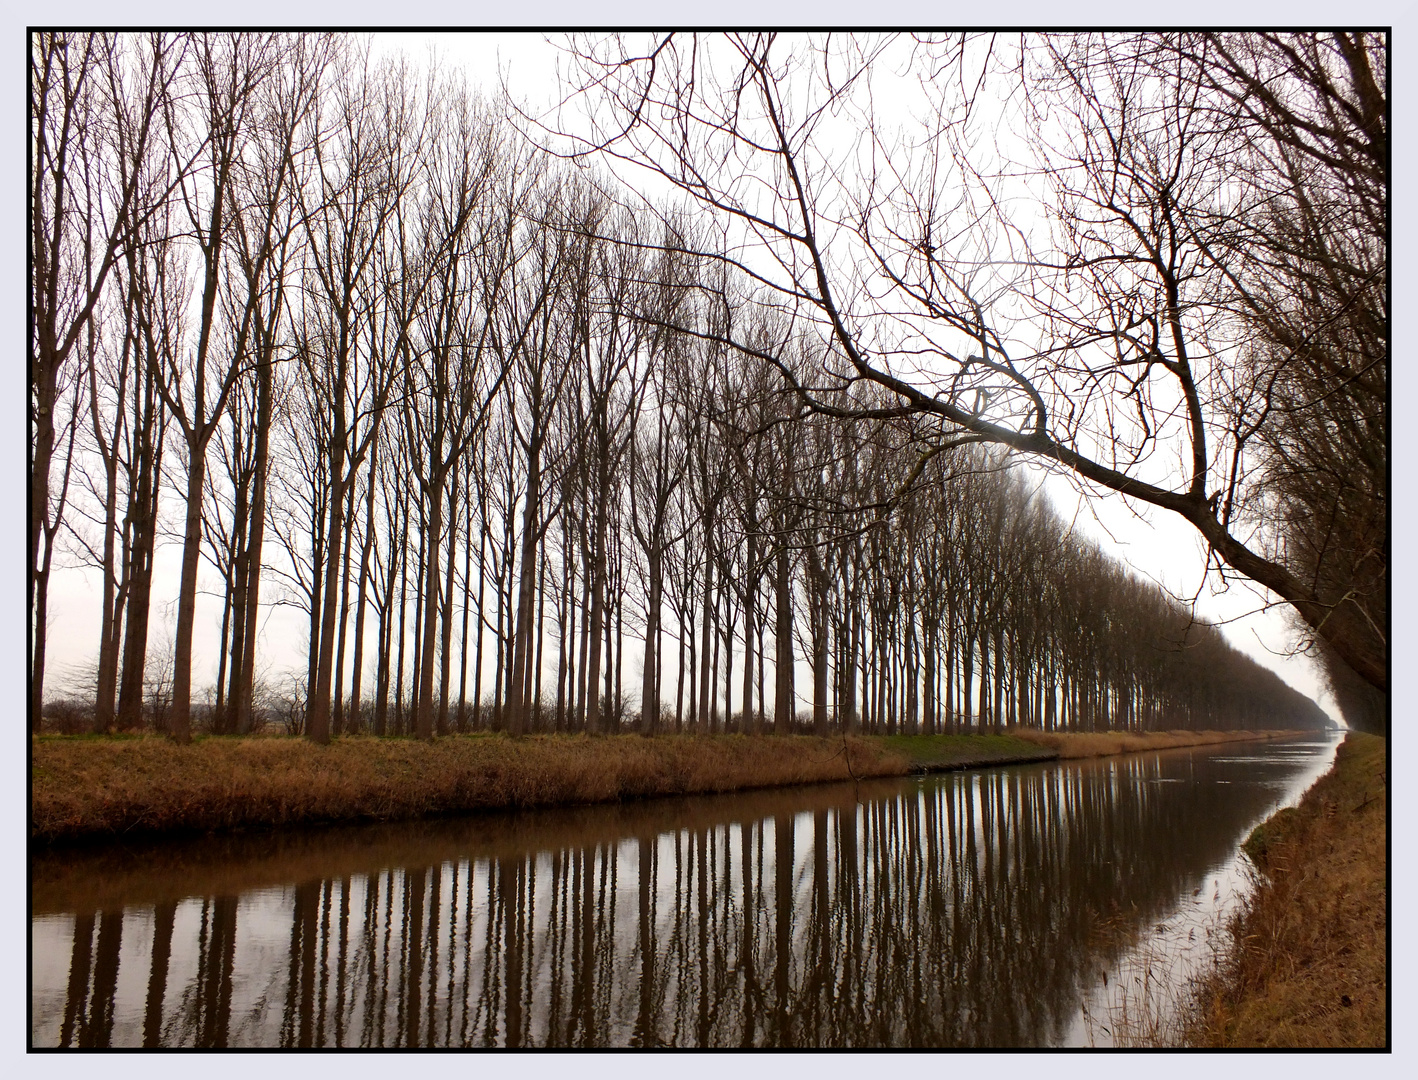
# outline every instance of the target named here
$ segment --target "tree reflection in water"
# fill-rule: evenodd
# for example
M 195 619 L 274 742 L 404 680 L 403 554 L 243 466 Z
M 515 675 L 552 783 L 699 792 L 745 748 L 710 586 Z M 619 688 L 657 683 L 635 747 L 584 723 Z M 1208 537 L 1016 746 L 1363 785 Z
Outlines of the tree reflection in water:
M 1226 753 L 1189 752 L 983 771 L 939 777 L 431 823 L 228 841 L 218 854 L 224 887 L 201 899 L 191 856 L 143 857 L 36 860 L 34 950 L 69 949 L 62 981 L 36 958 L 32 1018 L 34 1045 L 523 1046 L 1035 1046 L 1057 1044 L 1074 1020 L 1087 987 L 1114 963 L 1134 933 L 1162 918 L 1232 854 L 1246 830 L 1281 798 L 1294 798 L 1328 758 L 1329 743 Z M 107 907 L 87 910 L 78 886 Z

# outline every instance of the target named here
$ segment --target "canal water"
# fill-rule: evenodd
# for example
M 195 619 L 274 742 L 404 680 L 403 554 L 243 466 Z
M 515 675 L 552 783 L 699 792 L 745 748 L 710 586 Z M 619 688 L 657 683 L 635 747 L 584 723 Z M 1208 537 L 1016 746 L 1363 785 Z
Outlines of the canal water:
M 1331 764 L 1337 739 L 1320 737 L 971 771 L 927 777 L 513 813 L 409 824 L 328 828 L 44 853 L 31 860 L 31 1041 L 33 1046 L 804 1046 L 1021 1047 L 1109 1045 L 1174 1004 L 1178 986 L 1209 963 L 1227 914 L 1246 888 L 1240 844 L 1254 824 L 1297 798 Z

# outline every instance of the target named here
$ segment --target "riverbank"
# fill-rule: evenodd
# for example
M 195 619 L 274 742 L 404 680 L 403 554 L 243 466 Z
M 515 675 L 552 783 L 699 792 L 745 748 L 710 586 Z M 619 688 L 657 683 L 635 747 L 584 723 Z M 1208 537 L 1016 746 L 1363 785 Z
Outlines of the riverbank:
M 636 736 L 531 736 L 518 740 L 491 734 L 451 736 L 429 744 L 409 739 L 341 738 L 324 747 L 288 737 L 205 737 L 181 747 L 163 737 L 38 737 L 31 741 L 31 838 L 36 843 L 341 822 L 398 821 L 497 808 L 614 802 L 645 797 L 702 794 L 947 770 L 1274 737 L 1278 732 L 1176 732 L 1146 736 L 1017 732 L 1011 735 L 828 738 L 668 735 L 647 739 Z
M 1021 728 L 1017 733 L 1021 740 L 1052 751 L 1055 757 L 1066 760 L 1110 756 L 1128 753 L 1205 746 L 1228 742 L 1291 737 L 1303 734 L 1298 732 L 1196 731 L 1181 730 L 1143 733 L 1116 732 L 1056 733 Z
M 43 842 L 135 834 L 192 832 L 347 821 L 395 821 L 495 808 L 607 802 L 652 796 L 696 794 L 875 776 L 903 775 L 905 758 L 867 740 L 829 740 L 727 736 L 602 737 L 533 735 L 519 740 L 493 734 L 446 737 L 431 744 L 404 738 L 345 737 L 323 747 L 294 738 L 200 738 L 183 747 L 161 737 L 113 738 L 41 738 L 32 742 L 32 839 Z
M 1185 1040 L 1190 1045 L 1223 1048 L 1383 1047 L 1387 1045 L 1387 740 L 1352 732 L 1338 749 L 1335 766 L 1313 786 L 1298 806 L 1281 811 L 1255 830 L 1244 848 L 1261 872 L 1255 891 L 1229 929 L 1230 946 L 1215 975 L 1200 989 Z

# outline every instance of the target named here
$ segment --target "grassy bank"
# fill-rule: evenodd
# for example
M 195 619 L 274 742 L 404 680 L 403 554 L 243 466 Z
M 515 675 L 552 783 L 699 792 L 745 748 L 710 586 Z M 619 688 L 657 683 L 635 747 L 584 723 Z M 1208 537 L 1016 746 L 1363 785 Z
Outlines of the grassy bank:
M 1137 734 L 1121 732 L 1078 733 L 1068 732 L 1044 732 L 1036 729 L 1016 728 L 1010 734 L 935 736 L 903 735 L 874 737 L 863 741 L 875 742 L 907 758 L 911 772 L 924 773 L 1007 764 L 1104 757 L 1130 753 L 1195 747 L 1224 743 L 1295 737 L 1306 733 L 1290 731 L 1172 731 Z
M 342 738 L 325 747 L 290 738 L 203 738 L 181 747 L 163 738 L 39 738 L 32 742 L 32 838 L 45 842 L 88 837 L 341 821 L 388 821 L 491 808 L 605 802 L 650 796 L 693 794 L 906 773 L 909 763 L 900 755 L 870 740 L 849 739 L 850 773 L 842 741 L 797 737 L 689 736 L 639 737 L 531 736 L 517 741 L 497 734 L 446 737 L 432 744 L 406 739 Z
M 341 738 L 324 748 L 291 737 L 199 738 L 184 748 L 160 737 L 42 737 L 31 740 L 32 838 L 42 843 L 79 839 L 347 821 L 396 821 L 495 808 L 601 803 L 654 796 L 700 794 L 1114 753 L 1258 737 L 1256 733 L 1180 733 L 1158 736 L 1052 735 L 1025 732 L 1004 736 L 897 736 L 850 738 L 836 738 L 667 735 L 648 740 L 640 737 L 530 736 L 520 740 L 489 734 L 446 737 L 430 745 L 409 739 Z
M 1311 789 L 1298 807 L 1282 811 L 1254 831 L 1245 848 L 1261 871 L 1255 892 L 1229 930 L 1233 944 L 1214 977 L 1201 989 L 1186 1040 L 1189 1044 L 1213 1047 L 1383 1047 L 1387 1041 L 1387 858 L 1387 740 L 1373 736 L 1351 733 L 1339 748 L 1334 768 Z

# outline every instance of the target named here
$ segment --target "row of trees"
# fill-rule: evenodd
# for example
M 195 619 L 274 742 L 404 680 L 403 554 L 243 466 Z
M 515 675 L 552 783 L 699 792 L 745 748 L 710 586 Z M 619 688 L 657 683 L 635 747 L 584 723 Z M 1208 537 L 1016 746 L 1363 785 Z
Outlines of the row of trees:
M 660 182 L 680 192 L 717 224 L 721 256 L 755 274 L 777 306 L 834 341 L 833 360 L 797 384 L 803 402 L 830 410 L 820 391 L 868 381 L 885 390 L 893 408 L 925 418 L 941 442 L 969 434 L 1071 469 L 1092 493 L 1112 492 L 1174 512 L 1199 530 L 1219 571 L 1251 577 L 1293 608 L 1302 643 L 1316 649 L 1351 724 L 1387 731 L 1388 208 L 1390 163 L 1387 36 L 1380 33 L 1181 33 L 970 35 L 639 34 L 577 38 L 565 47 L 572 83 L 565 106 L 531 122 L 546 146 L 610 164 L 631 183 Z
M 637 700 L 639 729 L 790 730 L 800 701 L 811 703 L 811 729 L 956 730 L 961 723 L 1152 727 L 1320 724 L 1320 713 L 1153 587 L 1135 580 L 1066 530 L 1003 455 L 939 433 L 872 380 L 814 390 L 810 412 L 799 389 L 842 365 L 841 342 L 796 319 L 673 211 L 637 216 L 617 206 L 607 183 L 535 149 L 456 79 L 369 56 L 367 45 L 334 35 L 38 35 L 32 39 L 33 723 L 43 706 L 49 575 L 65 545 L 102 575 L 102 613 L 92 722 L 99 731 L 142 724 L 156 545 L 167 523 L 181 543 L 167 730 L 185 740 L 193 727 L 193 639 L 202 562 L 222 599 L 211 728 L 253 729 L 261 620 L 274 603 L 299 608 L 310 627 L 293 717 L 318 742 L 345 731 L 617 730 Z

